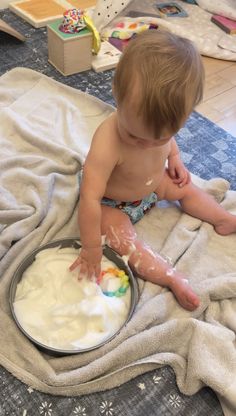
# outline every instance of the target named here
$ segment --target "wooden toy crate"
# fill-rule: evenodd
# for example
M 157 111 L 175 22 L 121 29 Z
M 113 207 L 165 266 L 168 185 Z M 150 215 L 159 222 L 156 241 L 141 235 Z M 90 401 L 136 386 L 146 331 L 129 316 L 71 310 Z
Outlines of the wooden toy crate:
M 65 76 L 91 69 L 92 57 L 92 32 L 86 28 L 79 32 L 74 34 L 66 34 L 58 29 L 63 19 L 58 19 L 47 26 L 48 38 L 48 60 L 55 68 Z

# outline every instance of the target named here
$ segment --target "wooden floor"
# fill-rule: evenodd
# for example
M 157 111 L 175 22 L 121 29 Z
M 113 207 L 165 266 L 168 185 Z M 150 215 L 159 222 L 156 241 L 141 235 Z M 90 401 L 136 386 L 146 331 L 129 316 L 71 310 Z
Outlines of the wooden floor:
M 206 57 L 203 57 L 204 67 L 205 65 L 206 76 L 205 89 L 203 101 L 196 109 L 197 111 L 223 128 L 231 134 L 236 137 L 236 62 L 225 61 Z

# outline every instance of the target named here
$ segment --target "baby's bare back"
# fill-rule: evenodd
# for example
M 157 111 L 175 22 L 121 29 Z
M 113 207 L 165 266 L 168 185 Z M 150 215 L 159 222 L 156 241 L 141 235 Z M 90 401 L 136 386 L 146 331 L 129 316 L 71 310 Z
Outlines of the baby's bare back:
M 131 145 L 122 141 L 115 125 L 115 119 L 111 117 L 110 123 L 114 123 L 114 128 L 110 129 L 115 136 L 110 140 L 118 147 L 120 153 L 119 158 L 119 163 L 115 166 L 109 179 L 106 187 L 105 196 L 112 199 L 124 201 L 133 201 L 141 199 L 157 189 L 163 176 L 165 168 L 165 163 L 170 151 L 170 147 L 169 143 L 162 146 L 143 148 L 135 144 Z

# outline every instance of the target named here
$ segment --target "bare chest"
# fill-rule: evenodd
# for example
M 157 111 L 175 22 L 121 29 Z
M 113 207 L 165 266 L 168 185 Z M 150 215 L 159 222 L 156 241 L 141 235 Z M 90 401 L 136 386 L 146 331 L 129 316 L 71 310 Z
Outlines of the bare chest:
M 168 156 L 169 149 L 166 147 L 165 149 L 159 148 L 152 148 L 147 151 L 143 152 L 130 152 L 128 156 L 124 155 L 123 162 L 116 168 L 119 170 L 119 174 L 125 179 L 126 177 L 129 181 L 134 180 L 142 179 L 142 182 L 145 183 L 153 176 L 155 177 L 162 173 L 164 169 L 165 163 Z
M 168 157 L 169 149 L 168 147 L 164 148 L 152 148 L 144 152 L 136 151 L 127 153 L 127 155 L 123 154 L 122 162 L 116 166 L 109 180 L 107 189 L 106 196 L 116 199 L 123 200 L 133 200 L 140 199 L 152 192 L 156 189 L 162 179 L 165 166 L 166 158 Z

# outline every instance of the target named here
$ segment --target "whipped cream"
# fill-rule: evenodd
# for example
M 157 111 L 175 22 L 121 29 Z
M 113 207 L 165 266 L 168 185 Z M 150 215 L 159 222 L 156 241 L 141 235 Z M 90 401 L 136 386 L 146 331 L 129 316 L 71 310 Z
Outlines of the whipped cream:
M 119 279 L 111 275 L 101 286 L 94 281 L 86 279 L 78 280 L 78 270 L 69 271 L 69 267 L 78 256 L 79 250 L 72 248 L 63 248 L 57 247 L 43 250 L 38 253 L 34 261 L 26 270 L 17 286 L 13 307 L 18 321 L 27 334 L 37 341 L 49 347 L 65 350 L 74 350 L 94 347 L 109 338 L 120 329 L 128 317 L 130 306 L 130 286 L 124 296 L 119 297 L 110 297 L 103 294 L 102 287 L 105 283 L 106 289 L 113 290 L 117 288 Z M 102 270 L 112 267 L 116 267 L 116 265 L 103 256 L 102 263 Z

